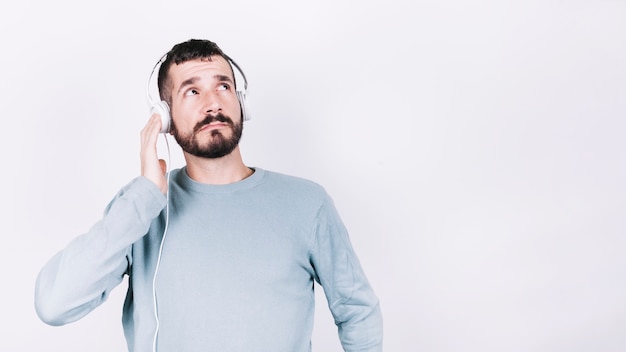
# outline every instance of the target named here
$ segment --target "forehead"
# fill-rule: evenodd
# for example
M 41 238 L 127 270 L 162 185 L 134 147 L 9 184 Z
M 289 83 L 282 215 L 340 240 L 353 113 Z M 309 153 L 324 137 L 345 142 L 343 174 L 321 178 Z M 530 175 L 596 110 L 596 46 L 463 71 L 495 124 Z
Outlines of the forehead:
M 223 76 L 227 76 L 233 79 L 232 74 L 232 70 L 229 63 L 222 56 L 213 56 L 209 58 L 200 58 L 191 60 L 178 64 L 172 64 L 169 69 L 169 76 L 174 88 L 178 87 L 181 83 L 193 78 L 206 79 L 211 79 L 219 75 Z

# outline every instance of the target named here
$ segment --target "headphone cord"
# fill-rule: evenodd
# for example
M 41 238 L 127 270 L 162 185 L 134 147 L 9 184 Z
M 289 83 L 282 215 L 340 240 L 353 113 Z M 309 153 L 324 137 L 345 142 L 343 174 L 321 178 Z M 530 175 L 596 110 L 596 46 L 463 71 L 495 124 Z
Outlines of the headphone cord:
M 163 134 L 164 139 L 167 147 L 167 153 L 168 157 L 166 174 L 167 174 L 166 180 L 167 184 L 166 202 L 165 211 L 165 225 L 162 239 L 160 245 L 154 274 L 153 279 L 152 289 L 153 297 L 153 307 L 155 319 L 155 330 L 153 338 L 153 352 L 156 352 L 157 348 L 157 338 L 159 330 L 159 321 L 157 300 L 156 289 L 156 280 L 158 271 L 160 266 L 161 258 L 166 237 L 169 223 L 169 201 L 170 195 L 169 188 L 171 171 L 170 173 L 171 155 L 168 139 L 166 134 Z

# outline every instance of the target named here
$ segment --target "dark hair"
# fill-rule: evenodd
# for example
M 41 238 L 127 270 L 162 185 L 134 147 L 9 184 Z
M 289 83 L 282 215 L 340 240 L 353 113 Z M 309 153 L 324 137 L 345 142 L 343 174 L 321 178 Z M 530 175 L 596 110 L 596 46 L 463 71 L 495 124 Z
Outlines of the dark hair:
M 169 78 L 169 70 L 172 64 L 180 64 L 191 60 L 200 59 L 205 59 L 210 60 L 214 56 L 222 56 L 230 65 L 232 60 L 219 48 L 217 44 L 209 40 L 197 39 L 189 39 L 191 40 L 174 45 L 170 51 L 166 55 L 159 69 L 158 78 L 158 87 L 161 100 L 171 103 L 171 90 Z M 234 76 L 231 65 L 231 72 Z

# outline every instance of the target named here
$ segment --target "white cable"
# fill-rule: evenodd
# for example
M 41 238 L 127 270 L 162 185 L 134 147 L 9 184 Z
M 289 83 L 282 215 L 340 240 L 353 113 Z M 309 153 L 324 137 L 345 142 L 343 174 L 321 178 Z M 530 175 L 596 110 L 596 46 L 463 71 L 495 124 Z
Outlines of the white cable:
M 153 289 L 153 306 L 155 317 L 155 324 L 156 322 L 155 330 L 153 338 L 153 352 L 156 352 L 157 348 L 157 338 L 159 330 L 159 321 L 157 300 L 156 293 L 156 280 L 161 260 L 162 253 L 168 228 L 169 222 L 169 198 L 170 192 L 169 188 L 170 180 L 170 175 L 171 155 L 167 135 L 163 134 L 164 138 L 167 148 L 167 153 L 168 157 L 167 166 L 166 172 L 167 176 L 166 180 L 167 186 L 165 213 L 165 224 L 163 236 L 160 244 L 157 261 L 153 278 L 152 291 Z

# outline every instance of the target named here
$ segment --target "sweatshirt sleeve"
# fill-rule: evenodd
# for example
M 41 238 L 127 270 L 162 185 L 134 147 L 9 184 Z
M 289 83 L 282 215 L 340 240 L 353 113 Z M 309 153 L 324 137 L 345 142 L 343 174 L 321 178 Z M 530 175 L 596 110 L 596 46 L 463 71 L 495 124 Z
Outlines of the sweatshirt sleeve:
M 103 217 L 88 232 L 73 239 L 66 247 L 51 258 L 40 271 L 35 283 L 35 309 L 41 320 L 50 325 L 63 325 L 80 319 L 106 300 L 112 289 L 120 284 L 132 261 L 131 252 L 132 244 L 146 234 L 153 219 L 157 217 L 166 204 L 166 198 L 151 181 L 143 177 L 137 177 L 120 191 L 107 207 Z
M 327 199 L 319 210 L 315 235 L 311 249 L 311 261 L 315 269 L 317 279 L 324 289 L 328 304 L 337 326 L 341 343 L 345 352 L 382 352 L 383 324 L 379 301 L 366 277 L 350 242 L 348 234 L 330 198 Z

